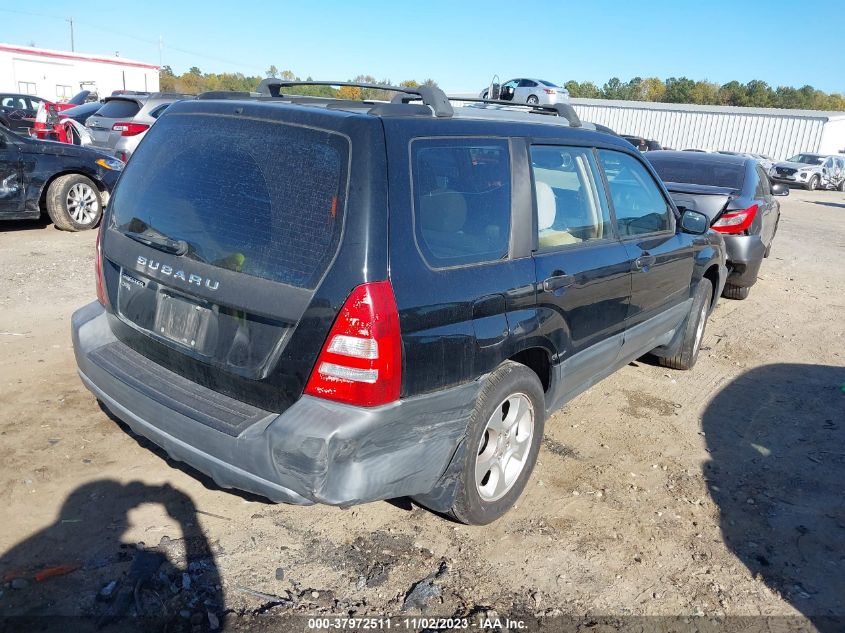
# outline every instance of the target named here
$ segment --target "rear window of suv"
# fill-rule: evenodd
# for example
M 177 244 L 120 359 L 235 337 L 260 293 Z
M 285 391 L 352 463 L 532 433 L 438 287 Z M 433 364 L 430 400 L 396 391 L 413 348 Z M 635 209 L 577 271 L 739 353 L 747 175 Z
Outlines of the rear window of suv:
M 137 102 L 123 99 L 109 100 L 97 111 L 96 115 L 108 118 L 129 118 L 135 116 L 139 111 L 141 106 Z
M 171 114 L 161 118 L 151 129 L 123 173 L 112 202 L 112 224 L 120 230 L 185 241 L 189 247 L 185 256 L 211 265 L 299 287 L 315 288 L 330 263 L 339 245 L 343 224 L 350 148 L 348 138 L 335 132 L 274 122 L 225 116 Z

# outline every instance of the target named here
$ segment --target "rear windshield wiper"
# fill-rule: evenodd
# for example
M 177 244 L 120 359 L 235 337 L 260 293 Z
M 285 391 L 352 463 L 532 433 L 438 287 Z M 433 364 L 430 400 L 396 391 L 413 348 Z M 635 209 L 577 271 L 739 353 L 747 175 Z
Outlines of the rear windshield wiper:
M 189 249 L 188 243 L 184 240 L 175 240 L 162 236 L 153 236 L 148 234 L 125 231 L 124 235 L 138 242 L 165 252 L 179 256 L 186 254 Z

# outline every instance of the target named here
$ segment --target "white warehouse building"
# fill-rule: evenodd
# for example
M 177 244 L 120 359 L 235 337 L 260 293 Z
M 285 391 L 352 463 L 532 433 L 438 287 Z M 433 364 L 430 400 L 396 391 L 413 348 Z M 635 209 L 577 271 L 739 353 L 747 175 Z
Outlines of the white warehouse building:
M 633 135 L 655 140 L 665 147 L 680 149 L 722 150 L 763 154 L 781 160 L 801 152 L 815 152 L 825 154 L 845 153 L 845 112 L 719 106 L 573 98 L 572 103 L 581 120 L 605 125 L 620 134 Z
M 101 98 L 109 95 L 116 90 L 126 90 L 155 92 L 159 90 L 159 66 L 113 56 L 104 56 L 13 45 L 0 43 L 0 92 L 32 94 L 50 101 L 61 101 L 66 100 L 81 90 L 90 90 L 98 93 Z

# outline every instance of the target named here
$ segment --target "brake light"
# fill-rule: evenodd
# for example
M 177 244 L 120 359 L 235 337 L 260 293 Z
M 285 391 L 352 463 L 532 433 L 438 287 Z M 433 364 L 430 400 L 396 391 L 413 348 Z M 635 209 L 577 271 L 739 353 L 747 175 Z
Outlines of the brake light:
M 547 94 L 556 94 L 556 90 L 553 89 L 545 88 L 544 91 Z
M 320 353 L 305 389 L 305 394 L 354 405 L 372 407 L 395 401 L 399 398 L 401 385 L 401 339 L 398 311 L 390 281 L 369 282 L 356 287 L 345 301 Z
M 125 137 L 134 136 L 147 130 L 151 126 L 145 124 L 126 122 L 115 122 L 112 127 L 112 131 L 117 131 L 121 132 L 121 136 Z
M 750 227 L 758 210 L 758 205 L 754 204 L 747 208 L 742 210 L 725 212 L 712 226 L 713 229 L 722 233 L 742 233 Z
M 105 289 L 105 284 L 103 266 L 102 244 L 103 224 L 102 221 L 98 230 L 96 242 L 95 263 L 96 289 L 98 302 L 105 306 L 107 305 L 107 297 Z

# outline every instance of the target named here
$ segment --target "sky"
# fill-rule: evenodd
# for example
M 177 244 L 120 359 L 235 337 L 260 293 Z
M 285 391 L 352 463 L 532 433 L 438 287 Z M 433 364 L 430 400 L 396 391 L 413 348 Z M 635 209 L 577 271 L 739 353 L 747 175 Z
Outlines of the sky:
M 523 75 L 562 83 L 570 79 L 601 85 L 614 75 L 625 81 L 636 76 L 679 77 L 716 82 L 762 80 L 775 87 L 811 85 L 827 92 L 845 92 L 845 65 L 841 51 L 843 25 L 841 0 L 814 0 L 811 11 L 778 13 L 777 3 L 752 0 L 590 0 L 535 3 L 522 0 L 429 0 L 422 2 L 367 0 L 253 3 L 182 0 L 134 2 L 44 1 L 0 8 L 0 42 L 70 51 L 70 26 L 66 19 L 73 16 L 76 51 L 85 53 L 114 54 L 144 62 L 167 64 L 179 75 L 195 65 L 205 72 L 237 72 L 262 76 L 271 65 L 316 79 L 345 80 L 364 73 L 392 81 L 433 79 L 448 92 L 476 92 L 498 75 L 502 81 Z

